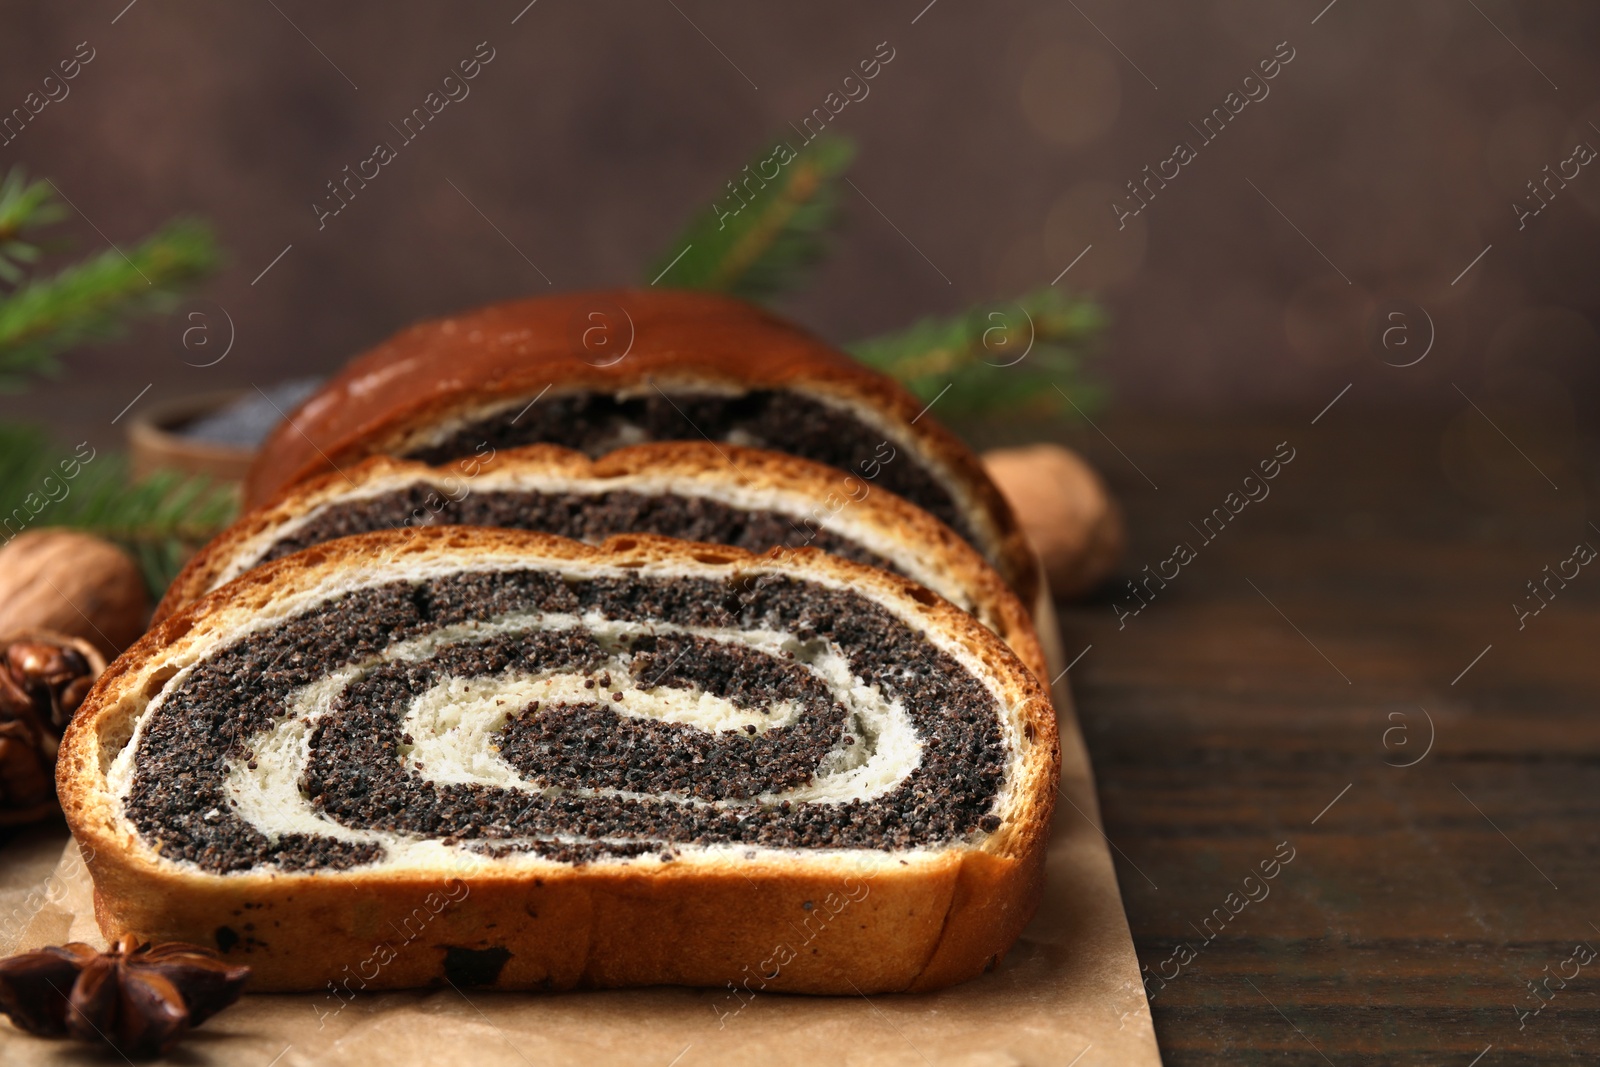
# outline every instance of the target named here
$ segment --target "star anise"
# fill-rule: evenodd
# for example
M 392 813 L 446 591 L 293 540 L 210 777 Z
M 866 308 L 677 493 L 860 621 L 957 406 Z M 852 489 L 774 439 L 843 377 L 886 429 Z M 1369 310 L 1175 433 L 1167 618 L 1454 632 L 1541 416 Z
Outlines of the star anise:
M 23 1031 L 47 1037 L 69 1036 L 108 1044 L 127 1057 L 147 1057 L 168 1053 L 188 1030 L 237 1000 L 250 973 L 249 967 L 230 965 L 211 949 L 179 942 L 150 944 L 124 938 L 104 953 L 81 941 L 49 947 L 0 960 L 0 1009 Z
M 33 821 L 55 810 L 54 768 L 60 736 L 103 668 L 105 660 L 86 642 L 59 634 L 37 632 L 0 640 L 0 825 Z

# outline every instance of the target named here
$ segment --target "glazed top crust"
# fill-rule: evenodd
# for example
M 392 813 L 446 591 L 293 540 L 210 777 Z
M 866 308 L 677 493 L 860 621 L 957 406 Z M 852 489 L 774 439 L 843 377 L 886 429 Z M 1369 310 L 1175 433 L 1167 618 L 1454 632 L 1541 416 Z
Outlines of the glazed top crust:
M 1000 569 L 1026 605 L 1032 603 L 1038 582 L 1031 554 L 1011 510 L 968 447 L 925 412 L 924 404 L 890 379 L 868 369 L 832 347 L 753 305 L 715 294 L 649 289 L 565 294 L 503 303 L 409 327 L 355 360 L 290 415 L 267 440 L 245 482 L 245 507 L 257 507 L 294 482 L 400 446 L 409 432 L 550 388 L 552 392 L 696 389 L 731 390 L 794 388 L 874 411 L 924 454 L 922 459 L 955 490 L 958 504 L 973 517 Z

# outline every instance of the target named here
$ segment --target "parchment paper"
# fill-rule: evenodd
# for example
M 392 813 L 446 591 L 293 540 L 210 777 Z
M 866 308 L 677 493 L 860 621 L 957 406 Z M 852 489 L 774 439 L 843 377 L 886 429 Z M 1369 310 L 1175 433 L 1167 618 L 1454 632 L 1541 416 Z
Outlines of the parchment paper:
M 246 997 L 187 1037 L 171 1062 L 276 1067 L 400 1065 L 462 1062 L 491 1067 L 562 1065 L 660 1067 L 905 1064 L 909 1067 L 1003 1067 L 1046 1064 L 1079 1067 L 1159 1067 L 1160 1059 L 1108 847 L 1101 832 L 1092 774 L 1065 678 L 1055 688 L 1062 747 L 1062 780 L 1049 851 L 1047 893 L 1039 912 L 1000 967 L 977 980 L 935 994 L 829 998 L 761 994 L 729 1017 L 725 992 L 665 988 L 551 995 L 445 991 L 360 994 L 341 1008 L 323 995 L 258 995 Z M 7 954 L 70 939 L 104 943 L 93 921 L 90 878 L 76 847 L 60 829 L 29 833 L 0 852 L 0 951 Z M 27 1037 L 0 1019 L 0 1062 L 12 1065 L 122 1062 L 109 1050 Z M 1064 665 L 1054 613 L 1045 599 L 1037 621 L 1053 672 Z

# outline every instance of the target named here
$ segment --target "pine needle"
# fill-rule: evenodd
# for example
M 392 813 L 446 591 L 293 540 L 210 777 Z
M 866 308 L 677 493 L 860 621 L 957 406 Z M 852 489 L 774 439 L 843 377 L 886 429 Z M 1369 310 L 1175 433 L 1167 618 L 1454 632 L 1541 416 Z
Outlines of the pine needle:
M 11 168 L 0 182 L 0 281 L 15 286 L 23 277 L 22 264 L 36 262 L 40 253 L 39 246 L 27 238 L 31 232 L 65 217 L 65 209 L 55 198 L 53 189 L 47 181 L 27 182 L 24 169 L 19 166 Z
M 855 155 L 854 143 L 846 138 L 824 134 L 796 149 L 781 141 L 741 170 L 714 204 L 697 215 L 646 274 L 651 284 L 723 292 L 753 300 L 763 300 L 795 287 L 807 268 L 821 259 L 825 251 L 825 235 L 834 223 L 838 182 Z
M 0 423 L 0 502 L 7 506 L 23 502 L 28 494 L 39 490 L 42 477 L 48 473 L 53 461 L 48 438 L 39 428 L 20 424 Z M 0 526 L 0 537 L 8 538 L 18 530 L 14 520 L 9 528 Z M 0 514 L 0 523 L 7 517 Z
M 121 457 L 105 457 L 84 470 L 75 507 L 66 507 L 58 521 L 97 534 L 124 546 L 138 561 L 153 595 L 160 596 L 191 553 L 221 530 L 234 516 L 238 507 L 235 488 L 200 476 L 162 470 L 130 484 Z M 74 497 L 62 503 L 72 505 Z
M 24 265 L 36 262 L 42 251 L 33 234 L 67 215 L 49 181 L 28 181 L 21 167 L 13 167 L 0 182 L 0 282 L 15 288 L 0 300 L 0 389 L 19 389 L 34 375 L 55 371 L 57 354 L 78 344 L 119 335 L 127 319 L 168 310 L 188 284 L 210 273 L 220 260 L 210 229 L 198 221 L 177 219 L 127 252 L 112 248 L 46 278 L 26 279 Z M 0 508 L 0 543 L 27 529 L 61 525 L 97 534 L 122 545 L 138 560 L 152 593 L 160 595 L 189 553 L 220 530 L 237 510 L 234 490 L 204 478 L 165 471 L 131 483 L 123 456 L 63 448 L 36 426 L 0 423 Z
M 213 270 L 219 258 L 209 228 L 197 221 L 179 220 L 169 224 L 124 255 L 112 248 L 46 279 L 28 280 L 0 303 L 0 389 L 17 389 L 29 374 L 50 373 L 56 369 L 55 355 L 83 342 L 119 336 L 127 318 L 167 311 L 175 302 L 179 291 Z
M 941 410 L 957 415 L 1021 409 L 1082 415 L 1103 403 L 1103 390 L 1083 377 L 1083 368 L 1106 322 L 1099 306 L 1050 287 L 1026 295 L 1013 303 L 984 306 L 950 318 L 922 320 L 907 329 L 846 346 L 858 359 L 894 377 L 928 402 L 940 397 Z M 724 292 L 759 301 L 794 288 L 806 268 L 822 258 L 826 234 L 834 223 L 839 182 L 856 153 L 851 140 L 824 134 L 794 151 L 783 141 L 738 172 L 718 201 L 698 215 L 646 274 L 651 284 Z
M 117 454 L 91 453 L 87 462 L 79 462 L 83 454 L 56 444 L 35 427 L 0 423 L 0 500 L 9 502 L 10 511 L 0 516 L 0 541 L 28 529 L 67 527 L 101 536 L 122 546 L 138 561 L 152 596 L 160 596 L 190 554 L 222 529 L 237 512 L 235 488 L 200 476 L 162 470 L 135 483 L 129 480 L 125 458 Z
M 1012 302 L 987 305 L 947 318 L 926 318 L 904 330 L 848 345 L 847 350 L 865 363 L 897 379 L 927 402 L 939 398 L 941 412 L 953 415 L 978 415 L 1003 410 L 1032 410 L 1073 415 L 1092 410 L 1104 402 L 1104 390 L 1084 376 L 1084 368 L 1105 325 L 1105 314 L 1096 304 L 1050 287 L 1027 294 Z

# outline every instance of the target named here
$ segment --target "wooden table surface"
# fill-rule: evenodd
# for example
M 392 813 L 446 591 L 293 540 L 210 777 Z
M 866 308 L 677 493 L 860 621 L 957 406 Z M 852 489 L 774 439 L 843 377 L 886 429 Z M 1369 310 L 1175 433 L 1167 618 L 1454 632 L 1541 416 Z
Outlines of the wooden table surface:
M 1600 699 L 1600 567 L 1570 562 L 1580 541 L 1600 549 L 1600 534 L 1584 511 L 1584 470 L 1571 434 L 1510 441 L 1471 409 L 1372 418 L 1354 407 L 1291 420 L 1109 419 L 1072 440 L 1108 475 L 1130 518 L 1129 575 L 1175 571 L 1174 546 L 1187 542 L 1194 555 L 1164 587 L 1152 580 L 1144 609 L 1127 586 L 1061 612 L 1075 692 L 1159 1039 L 1167 1064 L 1563 1064 L 1600 1062 L 1600 931 Z M 1228 522 L 1202 525 L 1285 442 L 1295 457 Z M 1527 581 L 1547 580 L 1548 607 L 1522 618 L 1534 605 Z
M 1600 962 L 1567 962 L 1600 948 L 1600 661 L 1600 566 L 1585 566 L 1565 586 L 1549 578 L 1584 540 L 1600 549 L 1582 489 L 1597 482 L 1569 431 L 1490 424 L 1470 408 L 1372 417 L 1346 401 L 1318 419 L 1115 417 L 1065 437 L 1105 473 L 1129 515 L 1128 576 L 1174 571 L 1174 546 L 1188 544 L 1194 556 L 1142 603 L 1124 586 L 1060 610 L 1073 684 L 1138 955 L 1146 967 L 1155 1026 L 1168 1067 L 1201 1064 L 1413 1064 L 1473 1066 L 1600 1063 Z M 1202 521 L 1264 486 L 1244 478 L 1288 448 L 1295 456 L 1228 523 Z M 1520 621 L 1512 605 L 1532 606 L 1530 580 L 1548 580 L 1548 607 Z M 1019 425 L 1008 432 L 1025 440 L 1041 431 Z

